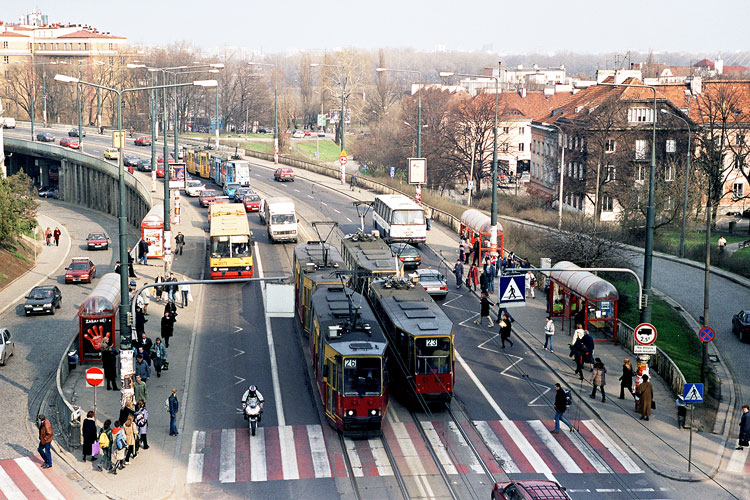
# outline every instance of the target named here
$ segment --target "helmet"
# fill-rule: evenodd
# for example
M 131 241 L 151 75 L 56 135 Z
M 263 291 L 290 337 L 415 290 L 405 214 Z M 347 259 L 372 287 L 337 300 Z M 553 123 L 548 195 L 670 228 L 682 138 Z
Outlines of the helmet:
M 257 389 L 255 385 L 251 385 L 249 388 L 249 393 L 252 395 L 254 395 Z

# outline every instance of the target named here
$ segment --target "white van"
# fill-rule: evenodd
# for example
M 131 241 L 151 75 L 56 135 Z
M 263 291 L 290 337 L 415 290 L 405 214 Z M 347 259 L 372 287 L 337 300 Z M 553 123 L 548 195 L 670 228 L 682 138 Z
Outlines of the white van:
M 290 241 L 297 242 L 297 221 L 294 202 L 290 198 L 284 197 L 275 197 L 264 200 L 260 215 L 266 226 L 269 238 L 274 242 L 281 241 Z
M 2 123 L 2 128 L 11 128 L 15 129 L 16 127 L 16 122 L 15 118 L 9 117 L 3 117 L 5 118 L 0 118 L 0 120 Z

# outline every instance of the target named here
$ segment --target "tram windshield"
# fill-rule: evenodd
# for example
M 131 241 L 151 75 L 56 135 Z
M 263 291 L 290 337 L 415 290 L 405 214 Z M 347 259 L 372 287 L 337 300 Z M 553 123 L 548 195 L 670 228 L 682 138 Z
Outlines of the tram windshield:
M 381 362 L 380 358 L 357 357 L 359 358 L 344 358 L 344 396 L 379 396 L 381 392 L 382 379 L 381 374 Z
M 416 353 L 416 365 L 416 374 L 446 374 L 450 373 L 451 369 L 450 357 L 451 353 L 451 342 L 449 337 L 441 337 L 437 338 L 419 338 L 415 339 Z

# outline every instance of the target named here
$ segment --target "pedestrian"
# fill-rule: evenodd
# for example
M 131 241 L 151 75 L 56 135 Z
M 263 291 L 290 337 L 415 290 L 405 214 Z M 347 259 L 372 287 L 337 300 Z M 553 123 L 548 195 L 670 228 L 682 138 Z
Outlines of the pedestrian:
M 463 234 L 462 234 L 459 241 L 459 260 L 462 262 L 469 263 L 464 261 L 468 260 L 467 259 L 466 253 L 468 249 L 468 245 L 465 238 L 464 238 Z
M 158 302 L 162 302 L 161 301 L 163 290 L 163 286 L 158 286 L 158 285 L 154 287 L 155 292 L 155 297 Z M 162 283 L 164 280 L 160 272 L 155 279 L 155 283 Z
M 487 287 L 489 293 L 495 293 L 495 282 L 496 272 L 495 265 L 490 258 L 486 267 L 487 281 Z
M 548 344 L 549 346 L 549 351 L 554 353 L 553 346 L 553 337 L 555 333 L 555 328 L 554 323 L 549 315 L 546 319 L 546 323 L 544 328 L 545 336 L 544 350 L 548 350 Z
M 164 344 L 167 349 L 169 346 L 169 341 L 173 334 L 175 320 L 174 319 L 168 310 L 164 310 L 164 315 L 161 320 L 161 336 L 164 340 Z
M 59 227 L 56 227 L 53 233 L 53 235 L 55 242 L 55 246 L 59 246 L 59 242 L 61 234 L 61 231 Z
M 144 359 L 144 355 L 140 352 L 136 355 L 135 372 L 136 376 L 139 375 L 144 382 L 147 382 L 150 375 L 150 371 L 149 364 Z
M 739 432 L 739 436 L 737 450 L 742 450 L 746 446 L 750 446 L 750 413 L 750 406 L 746 404 L 742 406 L 743 415 L 742 413 L 739 425 L 740 429 Z
M 108 470 L 112 467 L 112 441 L 111 420 L 107 419 L 104 423 L 98 437 L 99 445 L 103 459 L 98 466 L 98 470 L 101 471 L 105 469 Z
M 510 338 L 512 327 L 512 321 L 510 317 L 507 313 L 504 313 L 502 319 L 499 320 L 500 334 L 502 344 L 502 348 L 505 349 L 505 345 L 506 341 L 510 343 L 511 347 L 513 346 L 513 342 Z
M 142 292 L 136 296 L 136 305 L 142 309 L 144 315 L 148 315 L 147 308 L 148 304 L 149 306 L 150 301 L 147 295 Z
M 143 239 L 141 239 L 138 244 L 138 258 L 139 264 L 148 265 L 147 257 L 148 258 L 149 245 L 147 241 Z
M 156 371 L 157 377 L 160 377 L 163 365 L 166 360 L 167 356 L 167 351 L 163 343 L 161 337 L 157 337 L 153 346 L 152 347 L 152 359 L 155 371 Z
M 463 281 L 464 268 L 461 255 L 453 267 L 453 272 L 456 279 L 456 289 L 460 289 L 462 285 Z
M 83 420 L 81 428 L 82 440 L 83 443 L 82 448 L 82 461 L 85 462 L 88 455 L 92 456 L 92 461 L 96 459 L 93 453 L 93 445 L 96 440 L 97 442 L 97 430 L 94 411 L 88 411 L 85 419 Z
M 646 374 L 643 374 L 642 381 L 638 386 L 636 390 L 636 394 L 638 397 L 638 410 L 641 415 L 640 420 L 644 420 L 648 421 L 650 416 L 653 400 L 653 389 L 652 384 L 648 381 L 650 377 Z
M 574 426 L 564 417 L 564 413 L 567 409 L 568 403 L 568 396 L 559 383 L 554 385 L 556 391 L 555 396 L 554 409 L 555 407 L 555 426 L 551 433 L 559 433 L 560 421 L 562 420 L 569 428 L 570 432 L 574 432 Z
M 54 435 L 51 423 L 44 414 L 39 414 L 37 420 L 37 425 L 39 429 L 39 444 L 37 450 L 44 462 L 41 467 L 46 469 L 47 468 L 52 468 L 51 445 Z
M 475 324 L 482 325 L 482 320 L 486 317 L 489 323 L 489 327 L 491 328 L 495 325 L 490 315 L 490 307 L 495 304 L 490 301 L 487 292 L 482 292 L 480 300 L 480 316 L 475 320 Z
M 135 422 L 138 430 L 138 438 L 136 444 L 136 448 L 141 447 L 145 450 L 149 448 L 147 436 L 148 428 L 148 419 L 149 417 L 145 401 L 138 401 L 135 418 Z
M 116 368 L 116 359 L 117 351 L 111 345 L 111 340 L 108 338 L 104 338 L 101 343 L 100 349 L 104 374 L 107 384 L 107 390 L 118 390 L 116 382 L 117 373 Z
M 431 226 L 432 210 L 430 207 L 425 206 L 424 211 L 425 216 L 426 230 L 431 230 Z
M 594 339 L 589 332 L 585 330 L 583 336 L 580 341 L 582 345 L 584 350 L 584 354 L 582 362 L 590 364 L 590 371 L 593 372 L 594 368 L 593 364 L 594 362 L 594 355 L 593 355 L 595 347 Z
M 115 421 L 113 425 L 112 434 L 112 465 L 110 471 L 116 476 L 118 469 L 124 469 L 124 462 L 126 455 L 126 451 L 127 445 L 124 431 L 119 421 Z
M 135 317 L 136 331 L 139 336 L 145 333 L 145 324 L 148 320 L 146 319 L 142 308 L 136 306 L 136 313 Z
M 188 304 L 188 300 L 192 298 L 191 293 L 191 289 L 190 284 L 184 283 L 179 285 L 179 290 L 181 294 L 182 302 L 181 308 L 185 308 Z
M 605 373 L 606 375 L 606 369 L 603 363 L 600 358 L 596 358 L 594 364 L 594 370 L 591 377 L 590 381 L 593 387 L 592 392 L 590 396 L 593 400 L 596 396 L 597 387 L 600 388 L 602 396 L 602 402 L 606 402 L 605 396 L 605 392 L 604 387 L 606 383 Z
M 576 328 L 574 331 L 573 336 L 571 340 L 571 344 L 572 346 L 576 344 L 577 342 L 581 341 L 584 336 L 586 332 L 583 328 L 581 323 L 577 323 L 579 324 L 576 324 Z
M 139 338 L 133 342 L 133 347 L 137 349 L 142 346 L 143 352 L 147 353 L 151 352 L 153 346 L 153 342 L 147 337 L 144 331 Z
M 121 270 L 121 265 L 119 260 L 117 260 L 113 272 L 116 274 L 120 274 Z
M 48 246 L 51 246 L 52 231 L 51 230 L 49 227 L 47 227 L 44 233 L 47 247 Z
M 134 420 L 133 416 L 129 416 L 124 425 L 124 429 L 126 441 L 127 446 L 125 458 L 125 464 L 129 464 L 131 457 L 135 458 L 137 455 L 135 448 L 136 440 L 137 429 Z
M 356 178 L 356 176 L 352 175 L 350 175 L 350 190 L 352 190 L 353 191 L 357 183 Z
M 170 417 L 170 425 L 169 436 L 177 436 L 178 434 L 176 423 L 176 417 L 179 410 L 179 402 L 177 396 L 177 389 L 173 388 L 167 402 L 167 407 Z
M 619 379 L 620 383 L 620 392 L 619 399 L 624 399 L 624 392 L 626 389 L 633 396 L 634 396 L 632 387 L 634 374 L 629 358 L 625 357 L 623 361 L 622 374 Z
M 469 269 L 466 281 L 467 288 L 470 290 L 476 291 L 476 289 L 479 284 L 479 274 L 478 269 L 476 265 L 472 264 Z
M 168 289 L 169 298 L 171 302 L 176 302 L 176 294 L 178 291 L 178 285 L 170 284 L 167 289 Z M 171 283 L 175 283 L 178 281 L 177 280 L 173 273 L 170 273 L 169 279 L 167 281 Z
M 478 265 L 480 257 L 480 240 L 481 236 L 477 236 L 474 240 L 472 248 L 472 264 L 474 265 Z
M 129 277 L 133 278 L 137 278 L 137 277 L 134 270 L 134 261 L 132 253 L 130 248 L 129 247 L 127 251 L 128 257 L 128 269 Z
M 480 291 L 483 293 L 487 294 L 488 292 L 488 287 L 487 274 L 485 270 L 487 266 L 484 266 L 484 268 L 481 272 L 479 277 Z
M 134 394 L 134 399 L 137 401 L 143 401 L 143 402 L 147 401 L 148 396 L 147 385 L 142 379 L 140 375 L 136 375 L 135 380 L 133 384 Z
M 678 421 L 677 425 L 678 429 L 686 428 L 686 422 L 687 408 L 686 404 L 682 395 L 678 395 L 675 401 L 678 417 Z
M 121 408 L 119 415 L 118 421 L 123 422 L 127 421 L 128 417 L 133 416 L 135 413 L 134 407 L 131 399 L 129 397 L 124 403 Z
M 718 250 L 720 254 L 724 253 L 725 248 L 727 244 L 727 242 L 726 238 L 722 235 L 723 236 L 720 236 L 717 242 Z
M 175 254 L 178 255 L 176 254 L 182 255 L 183 253 L 183 248 L 185 244 L 185 239 L 183 234 L 179 231 L 178 232 L 178 233 L 175 237 L 176 249 Z
M 525 273 L 525 296 L 528 300 L 528 297 L 535 298 L 535 290 L 534 292 L 535 279 L 532 272 L 530 270 Z
M 573 357 L 576 365 L 576 369 L 574 373 L 575 374 L 579 375 L 579 379 L 583 381 L 583 363 L 585 356 L 585 349 L 581 341 L 577 340 L 571 347 L 570 357 Z

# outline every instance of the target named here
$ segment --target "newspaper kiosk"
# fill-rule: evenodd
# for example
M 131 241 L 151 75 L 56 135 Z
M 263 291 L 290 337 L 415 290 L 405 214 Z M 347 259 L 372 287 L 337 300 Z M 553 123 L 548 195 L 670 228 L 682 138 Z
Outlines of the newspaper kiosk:
M 498 247 L 493 248 L 490 243 L 491 231 L 491 221 L 490 217 L 475 209 L 469 209 L 463 212 L 460 221 L 460 233 L 465 236 L 469 244 L 473 246 L 474 242 L 479 238 L 479 263 L 487 252 L 493 253 L 497 253 L 498 257 L 502 255 L 504 238 L 503 231 L 501 224 L 498 221 L 497 228 Z
M 116 273 L 107 273 L 101 279 L 89 296 L 83 302 L 78 311 L 79 330 L 78 334 L 80 359 L 81 363 L 101 362 L 101 343 L 107 337 L 112 345 L 116 345 L 116 317 L 118 313 L 120 298 L 120 275 Z
M 605 335 L 605 339 L 594 340 L 612 340 L 616 339 L 617 321 L 617 307 L 619 296 L 616 288 L 609 282 L 587 271 L 581 270 L 579 266 L 568 261 L 560 261 L 554 265 L 549 277 L 550 281 L 548 301 L 550 315 L 563 318 L 563 330 L 565 326 L 565 318 L 570 321 L 569 327 L 575 327 L 575 323 L 581 323 L 584 329 L 596 328 Z
M 164 221 L 163 217 L 164 209 L 163 205 L 159 205 L 151 208 L 151 209 L 144 218 L 141 223 L 141 238 L 149 244 L 148 258 L 162 258 L 164 255 Z

